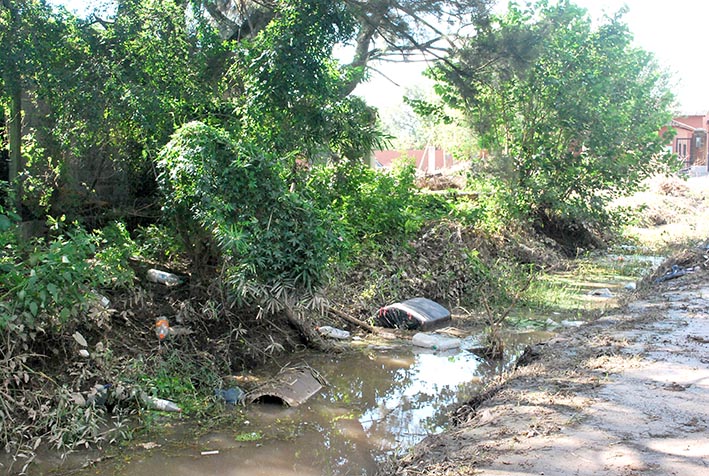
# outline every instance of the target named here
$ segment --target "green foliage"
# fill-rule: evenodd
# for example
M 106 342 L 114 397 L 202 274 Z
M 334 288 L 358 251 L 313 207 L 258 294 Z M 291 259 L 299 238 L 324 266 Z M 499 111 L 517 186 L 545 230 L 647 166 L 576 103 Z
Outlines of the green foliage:
M 328 210 L 318 209 L 308 200 L 295 191 L 291 191 L 284 177 L 286 172 L 277 156 L 260 152 L 254 145 L 234 142 L 225 131 L 199 123 L 190 123 L 181 128 L 161 153 L 159 164 L 160 173 L 159 182 L 165 197 L 165 210 L 175 221 L 177 228 L 185 237 L 188 250 L 192 250 L 193 263 L 196 256 L 195 236 L 217 245 L 225 262 L 229 264 L 237 282 L 255 282 L 267 285 L 287 283 L 304 290 L 312 290 L 322 282 L 325 268 L 336 246 L 336 240 L 328 225 Z
M 0 277 L 0 288 L 3 294 L 0 303 L 0 328 L 4 328 L 11 322 L 18 325 L 47 330 L 60 328 L 71 320 L 80 319 L 92 304 L 99 299 L 94 290 L 106 287 L 115 288 L 132 285 L 133 273 L 126 263 L 133 246 L 123 225 L 113 225 L 102 231 L 89 233 L 77 226 L 63 227 L 62 222 L 53 222 L 57 234 L 51 239 L 38 238 L 28 243 L 22 243 L 12 231 L 3 234 L 4 251 L 0 265 L 3 271 Z
M 376 113 L 360 99 L 346 97 L 343 88 L 348 79 L 331 55 L 336 44 L 349 40 L 354 32 L 353 18 L 344 3 L 321 0 L 313 1 L 296 0 L 277 3 L 274 18 L 252 42 L 242 42 L 237 50 L 238 61 L 234 62 L 228 76 L 232 89 L 241 90 L 233 99 L 235 111 L 240 120 L 238 129 L 241 137 L 262 149 L 286 156 L 295 152 L 311 161 L 335 155 L 355 160 L 364 158 L 373 147 L 381 143 L 382 137 L 376 126 Z
M 481 146 L 492 149 L 500 161 L 509 161 L 509 175 L 501 176 L 513 190 L 519 207 L 534 214 L 538 211 L 562 218 L 603 220 L 606 216 L 605 205 L 616 196 L 632 192 L 646 176 L 671 168 L 673 162 L 663 149 L 666 140 L 657 133 L 670 117 L 671 95 L 667 86 L 667 79 L 650 54 L 633 46 L 632 37 L 622 19 L 622 11 L 595 28 L 585 11 L 566 1 L 554 2 L 540 1 L 524 10 L 513 3 L 505 16 L 496 19 L 490 27 L 471 39 L 450 63 L 441 63 L 432 74 L 439 80 L 438 91 L 449 105 L 464 110 L 481 136 Z
M 183 244 L 179 236 L 176 236 L 170 227 L 154 224 L 144 227 L 139 227 L 134 231 L 136 244 L 138 249 L 138 255 L 147 260 L 162 263 L 166 263 L 175 262 L 180 256 L 183 251 Z
M 45 149 L 40 146 L 33 135 L 27 135 L 23 138 L 24 144 L 22 151 L 24 167 L 21 178 L 24 184 L 22 202 L 24 206 L 29 209 L 29 216 L 39 218 L 51 214 L 52 198 L 59 186 L 63 165 L 48 155 Z
M 259 431 L 255 431 L 253 432 L 245 432 L 235 435 L 234 439 L 239 442 L 258 441 L 264 438 L 263 434 Z
M 382 243 L 400 239 L 420 227 L 423 218 L 421 209 L 417 205 L 421 202 L 415 185 L 415 167 L 410 163 L 390 173 L 377 171 L 363 164 L 342 162 L 332 164 L 312 167 L 306 187 L 309 197 L 317 203 L 318 208 L 331 210 L 337 219 L 332 225 L 338 227 L 338 232 L 349 248 L 357 249 L 359 243 L 381 241 Z

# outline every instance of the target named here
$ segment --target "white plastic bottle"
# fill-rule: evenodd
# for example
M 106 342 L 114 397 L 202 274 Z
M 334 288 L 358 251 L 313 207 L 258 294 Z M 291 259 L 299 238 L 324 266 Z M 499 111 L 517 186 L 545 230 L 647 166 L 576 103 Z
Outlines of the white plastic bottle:
M 150 396 L 144 396 L 143 400 L 147 407 L 153 409 L 161 411 L 172 412 L 181 412 L 182 410 L 175 403 L 171 401 Z
M 334 339 L 338 339 L 343 340 L 350 338 L 350 332 L 330 326 L 321 326 L 316 329 L 322 336 L 327 337 Z
M 438 350 L 442 351 L 457 348 L 461 346 L 461 340 L 457 338 L 443 336 L 438 334 L 426 333 L 416 333 L 412 339 L 412 344 L 419 347 L 429 348 L 434 350 Z
M 168 272 L 162 271 L 155 269 L 149 269 L 147 272 L 147 279 L 151 282 L 163 284 L 169 287 L 178 285 L 182 282 L 180 278 L 176 275 Z

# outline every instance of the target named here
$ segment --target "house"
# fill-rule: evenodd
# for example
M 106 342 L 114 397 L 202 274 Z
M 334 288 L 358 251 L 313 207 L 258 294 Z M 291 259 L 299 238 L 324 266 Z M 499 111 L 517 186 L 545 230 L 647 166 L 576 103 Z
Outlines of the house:
M 409 158 L 414 160 L 416 165 L 417 173 L 422 174 L 435 174 L 450 169 L 459 164 L 450 153 L 446 152 L 442 149 L 436 148 L 431 145 L 423 149 L 395 150 L 384 150 L 374 151 L 372 166 L 376 168 L 390 169 L 395 161 L 402 158 Z
M 675 130 L 675 136 L 669 147 L 672 153 L 676 154 L 684 163 L 686 169 L 701 167 L 706 170 L 709 162 L 709 150 L 707 144 L 707 135 L 709 128 L 709 113 L 704 114 L 686 115 L 674 117 L 668 126 L 664 127 L 661 131 L 662 134 L 670 128 Z

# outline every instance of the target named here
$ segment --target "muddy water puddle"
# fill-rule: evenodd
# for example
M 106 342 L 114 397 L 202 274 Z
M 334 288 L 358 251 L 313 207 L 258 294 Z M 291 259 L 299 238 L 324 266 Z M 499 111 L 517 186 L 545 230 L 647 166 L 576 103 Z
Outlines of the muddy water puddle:
M 294 356 L 285 364 L 310 366 L 324 377 L 328 385 L 301 406 L 290 408 L 275 404 L 253 404 L 231 410 L 240 414 L 239 423 L 220 427 L 205 434 L 199 425 L 185 421 L 171 422 L 166 430 L 148 440 L 129 442 L 122 450 L 111 449 L 109 458 L 82 471 L 71 470 L 87 460 L 101 458 L 97 453 L 74 454 L 57 472 L 83 475 L 192 475 L 315 476 L 374 475 L 382 462 L 406 450 L 428 435 L 442 431 L 448 423 L 449 412 L 478 391 L 483 384 L 510 367 L 526 345 L 551 338 L 552 332 L 530 330 L 522 332 L 509 332 L 506 336 L 506 356 L 503 362 L 489 362 L 463 350 L 441 353 L 415 348 L 407 342 L 381 348 L 366 347 L 336 356 L 309 353 Z M 550 303 L 548 294 L 543 298 L 547 305 L 544 312 L 532 309 L 511 315 L 517 326 L 556 328 L 556 323 L 578 318 L 580 309 L 601 309 L 616 305 L 628 282 L 634 282 L 658 264 L 656 258 L 607 255 L 593 260 L 581 272 L 551 274 L 547 279 L 550 285 L 566 289 L 556 302 Z M 45 458 L 31 469 L 30 474 L 50 474 L 59 461 Z M 614 297 L 595 296 L 594 291 L 599 288 L 609 288 Z
M 374 475 L 379 464 L 396 453 L 404 451 L 428 435 L 442 431 L 448 423 L 448 413 L 459 403 L 473 396 L 485 382 L 510 367 L 526 345 L 548 339 L 551 334 L 537 331 L 510 334 L 507 339 L 507 354 L 504 362 L 490 363 L 463 349 L 441 353 L 415 348 L 406 343 L 385 349 L 366 348 L 334 356 L 307 354 L 293 357 L 291 364 L 308 364 L 329 382 L 320 392 L 299 407 L 289 408 L 278 404 L 256 403 L 235 411 L 244 411 L 244 421 L 236 426 L 219 429 L 198 437 L 188 423 L 174 425 L 170 433 L 141 444 L 134 444 L 109 460 L 74 474 L 131 475 L 177 475 L 273 476 Z

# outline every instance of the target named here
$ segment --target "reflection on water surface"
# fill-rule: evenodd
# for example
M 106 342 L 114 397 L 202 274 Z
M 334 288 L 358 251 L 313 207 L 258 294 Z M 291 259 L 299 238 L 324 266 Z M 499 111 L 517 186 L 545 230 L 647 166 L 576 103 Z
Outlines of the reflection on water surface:
M 447 423 L 447 415 L 457 403 L 472 397 L 484 382 L 509 367 L 525 345 L 548 338 L 549 334 L 537 332 L 516 334 L 508 340 L 508 356 L 503 363 L 489 363 L 466 351 L 435 352 L 416 349 L 408 345 L 386 350 L 371 349 L 334 356 L 303 354 L 292 362 L 305 362 L 323 375 L 330 385 L 298 408 L 289 408 L 267 404 L 255 404 L 245 408 L 246 422 L 238 428 L 224 428 L 198 438 L 191 436 L 189 427 L 176 428 L 174 434 L 157 440 L 161 446 L 150 450 L 138 449 L 78 474 L 153 475 L 296 476 L 315 476 L 374 475 L 378 464 L 394 452 L 406 449 L 429 434 L 441 431 Z M 201 455 L 208 450 L 219 454 Z

